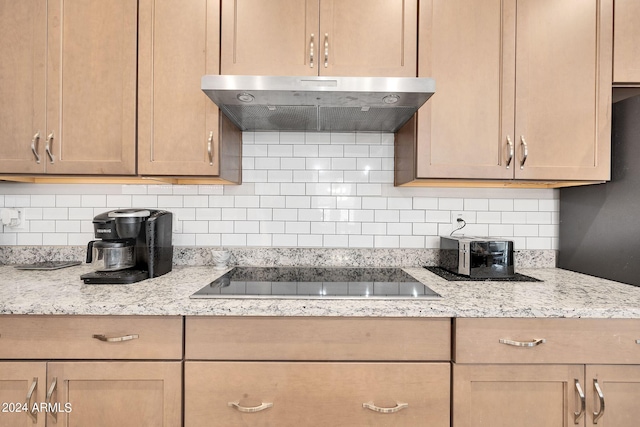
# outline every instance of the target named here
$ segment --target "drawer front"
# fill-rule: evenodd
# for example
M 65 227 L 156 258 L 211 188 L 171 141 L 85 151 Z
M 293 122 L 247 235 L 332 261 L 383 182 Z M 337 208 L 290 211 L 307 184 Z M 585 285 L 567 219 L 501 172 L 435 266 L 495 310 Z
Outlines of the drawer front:
M 450 418 L 450 365 L 446 363 L 394 363 L 242 362 L 185 362 L 185 427 L 196 427 L 218 425 L 227 427 L 242 426 L 277 426 L 281 427 L 318 426 L 350 427 L 367 426 L 415 426 L 448 427 Z M 374 408 L 384 409 L 388 413 L 378 412 Z
M 640 339 L 640 320 L 636 319 L 455 319 L 454 361 L 458 363 L 538 363 L 585 364 L 589 363 L 628 364 L 640 364 L 640 345 L 635 342 Z
M 182 319 L 179 315 L 174 317 L 90 316 L 8 316 L 2 315 L 0 319 L 0 359 L 182 359 Z
M 185 326 L 186 358 L 200 360 L 301 360 L 346 361 L 350 360 L 365 361 L 372 360 L 389 361 L 450 361 L 451 335 L 451 319 L 344 318 L 271 318 L 231 317 L 227 318 L 197 317 L 187 317 Z

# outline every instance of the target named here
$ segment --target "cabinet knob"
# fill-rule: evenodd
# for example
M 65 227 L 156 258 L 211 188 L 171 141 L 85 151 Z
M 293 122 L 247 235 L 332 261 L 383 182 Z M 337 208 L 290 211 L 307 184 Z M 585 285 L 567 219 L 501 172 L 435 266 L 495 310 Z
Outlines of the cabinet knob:
M 250 413 L 259 412 L 267 409 L 273 407 L 273 403 L 266 403 L 264 402 L 260 405 L 253 407 L 249 407 L 241 406 L 239 401 L 234 401 L 236 402 L 230 402 L 229 401 L 228 406 L 233 407 L 237 410 L 244 413 Z
M 51 151 L 54 137 L 54 132 L 51 132 L 48 136 L 46 142 L 45 150 L 47 155 L 49 158 L 51 164 L 55 163 L 54 162 L 54 157 Z
M 33 136 L 31 144 L 31 149 L 34 156 L 37 164 L 40 164 L 41 161 L 38 153 L 39 149 L 40 132 L 39 131 Z
M 328 33 L 325 33 L 324 38 L 324 67 L 326 68 L 328 67 L 329 53 L 329 38 Z
M 409 407 L 408 403 L 403 403 L 399 402 L 393 407 L 388 408 L 376 406 L 373 402 L 367 402 L 362 404 L 363 408 L 365 408 L 376 412 L 383 413 L 396 413 L 404 409 Z
M 575 387 L 577 392 L 580 399 L 580 411 L 578 412 L 574 412 L 574 424 L 579 424 L 579 418 L 584 414 L 585 408 L 585 395 L 580 384 L 578 379 L 575 379 Z
M 209 161 L 209 163 L 212 167 L 213 165 L 213 131 L 211 131 L 208 139 L 207 150 Z
M 499 339 L 499 343 L 512 346 L 521 347 L 533 347 L 537 346 L 546 342 L 546 339 L 535 339 L 531 341 L 516 341 L 508 339 Z
M 314 68 L 314 36 L 316 36 L 312 33 L 310 36 L 310 42 L 309 46 L 310 50 L 310 68 Z
M 506 169 L 509 169 L 514 156 L 514 145 L 509 135 L 507 135 L 507 142 L 509 149 L 509 156 L 506 163 Z
M 91 338 L 97 339 L 104 342 L 120 342 L 132 340 L 140 338 L 138 334 L 133 334 L 116 337 L 107 337 L 106 335 L 100 334 L 94 334 Z
M 34 377 L 31 385 L 29 389 L 28 390 L 25 400 L 25 404 L 27 407 L 27 413 L 32 420 L 35 425 L 37 422 L 37 410 L 32 411 L 32 408 L 30 404 L 33 394 L 37 387 L 38 379 L 37 377 Z
M 527 159 L 528 155 L 528 146 L 525 140 L 524 136 L 521 136 L 521 144 L 523 151 L 523 156 L 520 165 L 520 169 L 524 169 L 524 165 Z
M 46 394 L 45 403 L 47 404 L 47 408 L 51 408 L 52 407 L 51 402 L 52 397 L 55 390 L 57 386 L 57 377 L 53 377 L 53 379 L 50 387 Z M 55 423 L 57 423 L 57 410 L 53 410 L 53 411 L 48 412 L 52 417 Z
M 597 380 L 598 379 L 593 379 L 594 387 L 599 399 L 600 405 L 599 411 L 594 411 L 593 414 L 594 418 L 593 420 L 593 424 L 597 424 L 597 421 L 604 415 L 605 407 L 605 402 L 603 393 L 601 389 Z

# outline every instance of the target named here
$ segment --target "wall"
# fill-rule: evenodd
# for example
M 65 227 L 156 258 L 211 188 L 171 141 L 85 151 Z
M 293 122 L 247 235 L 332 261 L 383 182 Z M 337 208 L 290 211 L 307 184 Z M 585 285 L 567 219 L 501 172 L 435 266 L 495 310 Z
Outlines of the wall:
M 0 236 L 0 245 L 84 245 L 93 238 L 91 219 L 95 214 L 111 209 L 129 207 L 163 208 L 175 212 L 174 241 L 175 246 L 247 246 L 363 248 L 438 248 L 438 236 L 451 233 L 453 220 L 460 214 L 467 223 L 464 234 L 487 235 L 512 238 L 517 249 L 558 249 L 559 204 L 557 190 L 502 189 L 397 188 L 393 186 L 393 134 L 245 132 L 243 136 L 243 184 L 239 186 L 197 185 L 180 186 L 162 185 L 69 185 L 0 183 L 0 207 L 24 208 L 25 220 L 22 229 L 4 228 Z

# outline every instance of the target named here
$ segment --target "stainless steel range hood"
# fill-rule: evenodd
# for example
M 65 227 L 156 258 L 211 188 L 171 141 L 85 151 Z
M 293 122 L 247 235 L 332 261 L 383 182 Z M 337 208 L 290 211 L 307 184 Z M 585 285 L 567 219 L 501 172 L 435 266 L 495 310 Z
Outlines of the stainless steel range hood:
M 202 89 L 230 120 L 244 131 L 329 131 L 352 132 L 396 132 L 435 91 L 435 81 L 429 78 L 381 77 L 320 77 L 205 75 L 202 79 Z

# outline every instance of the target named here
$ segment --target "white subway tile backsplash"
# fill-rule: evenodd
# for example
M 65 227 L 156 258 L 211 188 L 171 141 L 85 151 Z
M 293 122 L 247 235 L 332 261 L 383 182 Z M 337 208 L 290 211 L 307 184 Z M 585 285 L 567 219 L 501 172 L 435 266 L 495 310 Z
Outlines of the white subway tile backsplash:
M 254 168 L 258 170 L 279 170 L 281 167 L 281 162 L 280 158 L 264 157 L 256 157 L 254 163 Z
M 30 207 L 56 207 L 56 195 L 31 195 Z M 0 199 L 4 202 L 4 196 L 1 196 Z M 1 207 L 5 205 L 0 205 Z
M 344 176 L 344 171 L 337 171 L 319 170 L 318 173 L 318 182 L 341 183 L 345 181 Z
M 195 235 L 195 244 L 198 246 L 221 246 L 221 234 L 214 234 L 208 233 L 206 234 L 199 234 Z
M 266 247 L 272 246 L 272 236 L 268 234 L 247 234 L 247 246 Z
M 410 236 L 400 236 L 399 244 L 401 248 L 425 248 L 425 236 Z
M 288 246 L 369 248 L 378 247 L 438 248 L 440 235 L 450 234 L 456 215 L 460 214 L 468 224 L 461 233 L 513 238 L 517 249 L 558 249 L 559 203 L 557 190 L 481 189 L 465 189 L 393 187 L 394 134 L 384 133 L 243 132 L 243 184 L 238 186 L 149 184 L 145 185 L 48 186 L 43 190 L 40 184 L 22 187 L 26 191 L 17 191 L 9 184 L 0 184 L 0 206 L 24 208 L 26 225 L 22 230 L 4 229 L 0 236 L 0 245 L 83 245 L 93 238 L 92 216 L 110 209 L 136 207 L 167 209 L 174 213 L 174 244 L 178 246 Z
M 514 199 L 489 199 L 489 210 L 494 211 L 514 211 Z
M 352 144 L 356 142 L 357 134 L 353 133 L 348 133 L 334 132 L 330 134 L 330 144 Z
M 374 236 L 374 247 L 379 248 L 399 248 L 399 236 L 381 236 L 377 235 L 379 236 Z
M 14 246 L 18 244 L 18 237 L 16 233 L 5 233 L 7 232 L 0 234 L 0 245 Z
M 413 209 L 427 209 L 431 210 L 438 209 L 438 198 L 417 197 L 413 197 Z
M 56 195 L 56 202 L 55 207 L 82 207 L 82 195 Z M 11 206 L 10 204 L 6 206 Z
M 302 170 L 306 169 L 306 159 L 302 158 L 295 158 L 292 157 L 288 158 L 280 158 L 280 168 L 284 170 Z
M 132 195 L 132 206 L 138 207 L 153 208 L 158 208 L 158 196 L 154 195 Z
M 260 221 L 260 234 L 285 234 L 285 221 L 274 221 L 268 220 L 270 221 Z
M 260 234 L 260 221 L 235 221 L 233 229 L 234 233 L 256 234 Z
M 349 235 L 349 248 L 372 248 L 374 244 L 374 240 L 373 236 L 357 235 Z
M 356 170 L 357 166 L 357 158 L 332 158 L 330 165 L 331 170 L 335 170 L 350 171 Z
M 336 248 L 347 248 L 349 245 L 349 236 L 345 235 L 324 235 L 323 242 L 324 247 Z
M 324 209 L 298 209 L 298 220 L 303 221 L 324 221 Z
M 247 234 L 233 233 L 235 234 L 222 234 L 221 239 L 221 244 L 224 246 L 247 246 Z

